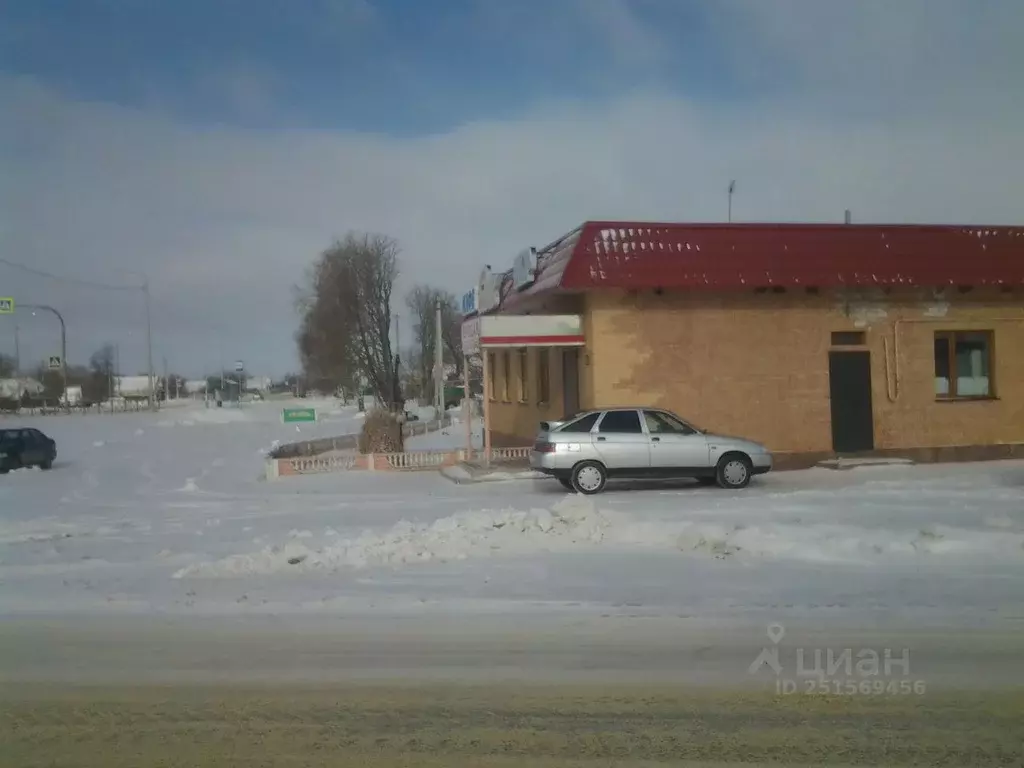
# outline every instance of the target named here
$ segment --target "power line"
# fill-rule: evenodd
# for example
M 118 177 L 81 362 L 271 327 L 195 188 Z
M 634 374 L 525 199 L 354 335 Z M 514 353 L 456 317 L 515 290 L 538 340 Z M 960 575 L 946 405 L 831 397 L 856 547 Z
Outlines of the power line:
M 67 277 L 55 274 L 47 271 L 10 261 L 0 257 L 0 263 L 12 268 L 18 269 L 31 274 L 65 283 L 74 284 L 101 290 L 126 291 L 134 291 L 141 290 L 139 286 L 114 285 L 78 278 Z

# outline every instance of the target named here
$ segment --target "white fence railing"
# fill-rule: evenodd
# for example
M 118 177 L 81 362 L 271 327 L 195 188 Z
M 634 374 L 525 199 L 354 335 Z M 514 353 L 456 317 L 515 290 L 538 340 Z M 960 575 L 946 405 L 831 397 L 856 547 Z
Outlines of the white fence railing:
M 528 459 L 532 448 L 530 447 L 497 447 L 490 450 L 492 460 L 503 460 L 507 461 L 521 459 Z M 481 457 L 483 453 L 481 450 Z
M 439 468 L 454 461 L 461 460 L 462 451 L 455 451 L 446 450 L 442 451 L 416 451 L 381 454 L 375 454 L 383 459 L 392 469 L 426 469 Z
M 290 463 L 294 473 L 303 474 L 343 471 L 354 469 L 365 468 L 365 462 L 361 455 L 355 454 L 346 456 L 340 456 L 300 457 L 282 460 Z

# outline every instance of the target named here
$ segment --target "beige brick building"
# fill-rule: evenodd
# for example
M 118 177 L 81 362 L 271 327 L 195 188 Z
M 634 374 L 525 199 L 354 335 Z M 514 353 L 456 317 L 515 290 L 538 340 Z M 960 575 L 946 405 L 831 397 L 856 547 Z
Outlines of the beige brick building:
M 784 464 L 799 465 L 837 454 L 890 453 L 928 460 L 1024 455 L 1024 228 L 838 225 L 702 225 L 589 222 L 547 248 L 521 254 L 513 270 L 482 282 L 464 302 L 467 315 L 488 318 L 521 318 L 469 340 L 487 358 L 486 411 L 494 445 L 530 445 L 541 420 L 561 417 L 576 410 L 613 405 L 650 405 L 670 409 L 708 430 L 764 441 Z M 578 318 L 579 334 L 545 330 L 544 317 Z

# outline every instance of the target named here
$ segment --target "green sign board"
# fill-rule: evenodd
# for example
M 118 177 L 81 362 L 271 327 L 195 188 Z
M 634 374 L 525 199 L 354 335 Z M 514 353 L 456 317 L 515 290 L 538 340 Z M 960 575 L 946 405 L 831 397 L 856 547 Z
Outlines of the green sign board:
M 316 421 L 316 412 L 314 408 L 285 408 L 282 412 L 282 421 L 285 423 L 307 423 Z
M 0 298 L 0 314 L 10 314 L 14 313 L 15 307 L 14 299 L 10 297 Z

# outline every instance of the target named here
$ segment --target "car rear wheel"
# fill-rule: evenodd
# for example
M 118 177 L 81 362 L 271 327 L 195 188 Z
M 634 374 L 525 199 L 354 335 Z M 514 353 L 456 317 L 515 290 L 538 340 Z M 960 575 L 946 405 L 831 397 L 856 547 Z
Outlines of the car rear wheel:
M 572 473 L 572 483 L 573 489 L 582 494 L 591 495 L 601 492 L 606 484 L 607 476 L 606 470 L 600 463 L 593 461 L 587 461 L 577 464 Z
M 741 489 L 746 487 L 750 482 L 752 471 L 752 465 L 750 459 L 742 454 L 733 453 L 723 456 L 718 463 L 716 470 L 716 478 L 720 487 L 728 489 Z
M 557 478 L 559 483 L 566 489 L 570 491 L 576 491 L 570 478 Z
M 43 470 L 48 470 L 52 469 L 53 461 L 48 459 L 40 464 L 40 468 Z

